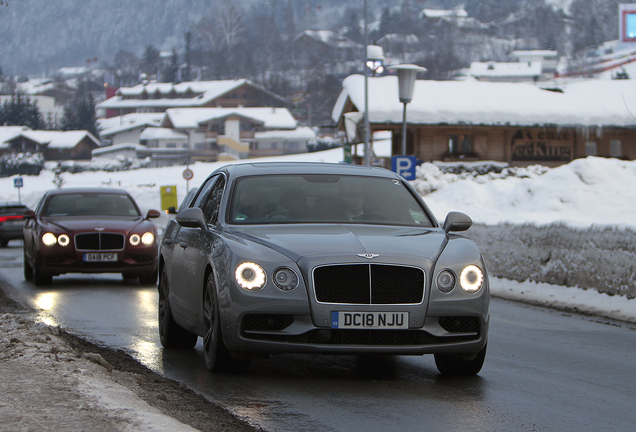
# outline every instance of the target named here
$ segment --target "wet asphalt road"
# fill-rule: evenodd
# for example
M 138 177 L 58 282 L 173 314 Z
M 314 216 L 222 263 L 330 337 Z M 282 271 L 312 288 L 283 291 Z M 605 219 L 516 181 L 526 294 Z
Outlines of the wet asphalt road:
M 200 343 L 195 351 L 164 351 L 158 343 L 155 287 L 123 282 L 119 275 L 70 275 L 54 278 L 52 287 L 39 289 L 23 280 L 21 243 L 13 241 L 8 248 L 0 249 L 0 275 L 4 280 L 3 286 L 16 297 L 41 310 L 43 319 L 96 342 L 125 350 L 142 363 L 163 375 L 179 381 L 252 423 L 269 431 L 567 431 L 632 431 L 636 420 L 633 404 L 636 394 L 636 326 L 610 322 L 494 299 L 486 363 L 479 376 L 467 378 L 444 378 L 438 375 L 432 356 L 416 357 L 381 357 L 277 355 L 267 360 L 255 360 L 245 375 L 210 374 L 205 370 Z

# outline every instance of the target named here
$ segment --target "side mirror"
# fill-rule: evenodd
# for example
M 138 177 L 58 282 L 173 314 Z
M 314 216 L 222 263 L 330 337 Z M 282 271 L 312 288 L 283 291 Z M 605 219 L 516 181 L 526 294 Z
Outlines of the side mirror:
M 175 207 L 174 206 L 170 206 L 166 209 L 166 213 L 169 214 L 176 214 L 177 212 Z
M 205 220 L 204 215 L 201 209 L 197 207 L 190 207 L 192 208 L 187 208 L 179 212 L 174 220 L 182 227 L 196 228 L 207 229 L 207 224 Z
M 24 219 L 34 219 L 35 217 L 35 212 L 32 210 L 26 210 L 23 214 Z
M 460 212 L 453 211 L 448 213 L 448 214 L 443 225 L 443 228 L 447 233 L 451 231 L 463 231 L 467 230 L 471 227 L 472 223 L 471 218 L 467 215 Z
M 148 210 L 146 215 L 146 219 L 158 218 L 162 215 L 161 214 L 158 210 L 157 210 L 152 209 Z

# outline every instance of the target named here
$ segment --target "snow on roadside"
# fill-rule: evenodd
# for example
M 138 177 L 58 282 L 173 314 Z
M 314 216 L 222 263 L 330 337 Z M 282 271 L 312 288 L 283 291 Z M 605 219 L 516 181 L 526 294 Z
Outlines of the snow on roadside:
M 494 277 L 490 277 L 491 296 L 495 297 L 575 312 L 632 323 L 636 323 L 636 299 L 630 299 L 620 296 L 611 296 L 591 289 L 587 290 L 575 287 L 566 287 L 544 283 L 530 282 L 531 281 L 520 282 Z
M 4 371 L 5 379 L 0 379 L 0 417 L 5 419 L 2 428 L 8 430 L 24 430 L 26 424 L 28 430 L 39 425 L 46 431 L 53 423 L 62 430 L 96 430 L 106 422 L 113 426 L 103 429 L 108 430 L 115 429 L 125 431 L 193 431 L 196 430 L 162 413 L 137 397 L 135 393 L 115 381 L 113 374 L 118 374 L 120 379 L 126 379 L 125 373 L 116 371 L 98 354 L 77 354 L 59 335 L 59 329 L 40 322 L 34 322 L 19 314 L 0 314 L 0 371 Z

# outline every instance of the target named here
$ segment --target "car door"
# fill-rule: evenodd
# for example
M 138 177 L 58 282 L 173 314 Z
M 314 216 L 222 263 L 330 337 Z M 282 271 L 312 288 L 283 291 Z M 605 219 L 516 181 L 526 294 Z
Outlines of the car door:
M 174 303 L 176 313 L 183 316 L 186 320 L 196 323 L 201 321 L 202 290 L 204 285 L 205 269 L 207 258 L 205 247 L 207 230 L 181 226 L 176 236 L 172 262 L 173 268 L 171 286 L 179 288 L 173 290 L 175 296 Z M 202 209 L 207 224 L 210 229 L 218 223 L 218 213 L 226 183 L 224 175 L 220 174 L 209 179 L 202 187 L 192 207 L 198 207 Z

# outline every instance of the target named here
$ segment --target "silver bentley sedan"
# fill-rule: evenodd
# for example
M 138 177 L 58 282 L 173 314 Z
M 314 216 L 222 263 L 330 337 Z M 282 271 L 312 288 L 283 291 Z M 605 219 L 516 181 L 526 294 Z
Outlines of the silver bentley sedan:
M 441 374 L 472 375 L 481 371 L 486 351 L 489 320 L 489 281 L 483 258 L 475 243 L 455 233 L 470 228 L 472 220 L 460 212 L 449 212 L 442 227 L 414 188 L 400 176 L 383 168 L 321 163 L 248 163 L 225 166 L 213 172 L 198 189 L 196 197 L 165 228 L 159 254 L 159 334 L 164 348 L 193 348 L 202 336 L 205 364 L 209 371 L 235 371 L 247 369 L 251 358 L 277 353 L 432 355 Z

